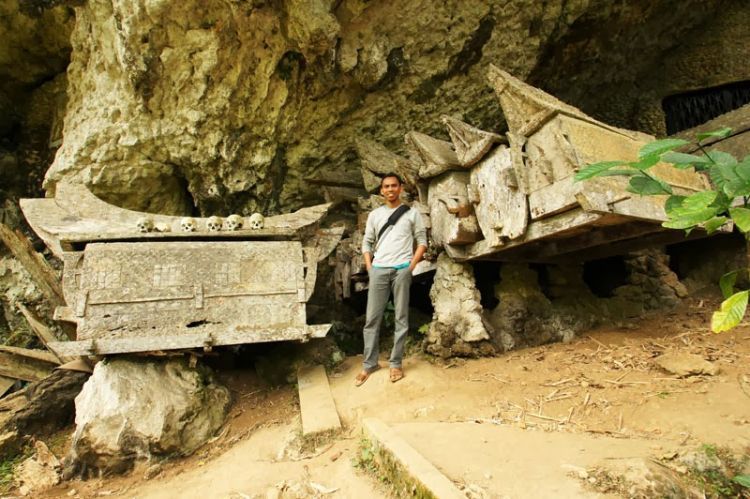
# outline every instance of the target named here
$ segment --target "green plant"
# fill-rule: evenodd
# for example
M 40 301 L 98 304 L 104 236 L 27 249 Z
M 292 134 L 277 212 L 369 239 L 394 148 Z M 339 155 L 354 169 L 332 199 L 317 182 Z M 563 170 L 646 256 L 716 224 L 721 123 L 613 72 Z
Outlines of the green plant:
M 746 469 L 747 460 L 749 456 L 745 453 L 737 455 L 729 447 L 720 447 L 710 444 L 703 444 L 698 451 L 708 458 L 710 462 L 699 465 L 695 462 L 689 466 L 689 475 L 700 487 L 708 497 L 747 497 L 742 490 L 750 485 L 750 476 L 737 474 L 738 470 Z
M 718 457 L 719 451 L 715 445 L 711 444 L 702 444 L 700 448 L 701 451 L 707 456 L 712 458 L 717 457 Z
M 685 230 L 687 234 L 697 227 L 702 227 L 709 235 L 731 220 L 741 233 L 750 241 L 750 155 L 739 161 L 731 154 L 716 150 L 707 151 L 704 144 L 707 139 L 720 139 L 731 135 L 731 128 L 724 128 L 696 135 L 696 144 L 702 155 L 687 154 L 675 150 L 689 144 L 685 139 L 663 139 L 646 144 L 639 151 L 637 161 L 607 161 L 590 164 L 575 175 L 575 180 L 580 181 L 603 176 L 629 176 L 628 191 L 641 195 L 667 195 L 664 207 L 668 220 L 661 225 L 668 228 Z M 720 307 L 712 316 L 711 327 L 714 332 L 726 331 L 738 325 L 746 314 L 750 290 L 736 291 L 735 285 L 739 271 L 732 271 L 721 278 L 720 287 L 725 298 Z M 660 163 L 666 163 L 679 170 L 691 168 L 708 174 L 715 189 L 697 192 L 687 196 L 675 194 L 671 186 L 649 170 Z
M 13 487 L 15 469 L 16 469 L 18 465 L 30 455 L 30 451 L 28 449 L 24 449 L 21 453 L 18 454 L 0 461 L 0 494 L 7 494 Z
M 366 438 L 362 437 L 359 445 L 358 452 L 352 459 L 352 463 L 354 467 L 370 472 L 375 472 L 376 468 L 375 461 L 375 451 L 372 442 Z

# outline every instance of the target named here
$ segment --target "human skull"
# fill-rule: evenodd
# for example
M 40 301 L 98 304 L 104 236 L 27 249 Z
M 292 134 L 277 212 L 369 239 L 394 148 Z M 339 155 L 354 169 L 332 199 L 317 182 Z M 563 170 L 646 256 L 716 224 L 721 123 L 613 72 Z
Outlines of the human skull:
M 182 231 L 187 232 L 196 232 L 197 228 L 196 220 L 190 217 L 182 218 L 180 224 Z
M 259 213 L 255 213 L 250 216 L 249 220 L 250 228 L 255 230 L 263 228 L 264 224 L 264 218 L 262 214 Z
M 137 222 L 137 227 L 139 231 L 143 233 L 152 232 L 154 229 L 154 224 L 153 220 L 149 217 L 141 217 Z
M 207 227 L 209 231 L 213 232 L 220 231 L 222 227 L 222 223 L 223 223 L 221 218 L 217 216 L 211 216 L 207 221 Z
M 227 229 L 231 231 L 235 231 L 241 229 L 243 226 L 243 218 L 236 214 L 231 214 L 226 220 L 225 224 Z

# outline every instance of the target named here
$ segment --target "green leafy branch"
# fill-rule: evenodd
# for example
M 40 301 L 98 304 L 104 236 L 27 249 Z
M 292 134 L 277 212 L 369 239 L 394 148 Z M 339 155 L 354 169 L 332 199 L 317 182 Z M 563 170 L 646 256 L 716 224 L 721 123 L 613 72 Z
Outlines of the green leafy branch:
M 639 151 L 637 161 L 607 161 L 590 164 L 575 174 L 575 180 L 580 181 L 606 176 L 629 176 L 628 191 L 640 195 L 667 195 L 664 208 L 668 219 L 662 225 L 667 228 L 685 230 L 688 234 L 697 227 L 702 227 L 709 235 L 730 221 L 750 240 L 750 209 L 747 204 L 750 199 L 750 155 L 739 161 L 731 154 L 716 150 L 707 151 L 703 142 L 711 138 L 721 139 L 729 136 L 733 130 L 726 128 L 697 134 L 697 145 L 703 155 L 683 153 L 675 150 L 689 144 L 686 140 L 673 138 L 654 141 L 643 146 Z M 737 278 L 736 270 L 722 277 L 720 284 L 725 299 L 720 309 L 713 314 L 711 325 L 713 332 L 726 331 L 736 326 L 746 314 L 749 291 L 736 291 L 734 286 Z M 669 184 L 649 170 L 659 163 L 666 163 L 679 170 L 693 169 L 707 174 L 713 184 L 714 190 L 701 191 L 687 196 L 675 194 Z

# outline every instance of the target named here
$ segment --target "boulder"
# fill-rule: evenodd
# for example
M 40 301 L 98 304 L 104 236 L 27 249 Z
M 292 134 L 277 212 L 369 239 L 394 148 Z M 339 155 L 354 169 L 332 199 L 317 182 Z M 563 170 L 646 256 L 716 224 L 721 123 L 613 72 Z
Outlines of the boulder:
M 28 458 L 21 463 L 16 470 L 13 478 L 18 486 L 19 493 L 24 496 L 39 492 L 58 484 L 61 478 L 60 470 L 61 464 L 57 458 L 42 441 L 36 441 L 34 445 L 35 449 L 34 455 Z
M 100 362 L 76 399 L 76 427 L 68 461 L 69 471 L 119 473 L 129 470 L 136 460 L 159 456 L 190 454 L 208 440 L 224 422 L 230 403 L 230 394 L 227 388 L 217 385 L 205 367 L 190 368 L 184 360 L 140 359 L 124 358 Z

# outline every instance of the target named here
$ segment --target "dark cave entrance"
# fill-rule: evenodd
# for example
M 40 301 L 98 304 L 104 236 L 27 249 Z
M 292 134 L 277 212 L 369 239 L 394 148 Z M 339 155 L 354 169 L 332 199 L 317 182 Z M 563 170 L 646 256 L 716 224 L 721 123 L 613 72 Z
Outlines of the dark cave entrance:
M 583 267 L 583 280 L 591 291 L 597 296 L 601 298 L 609 298 L 614 296 L 614 290 L 623 285 L 627 284 L 630 273 L 628 269 L 623 256 L 614 256 L 612 257 L 584 262 Z
M 667 134 L 672 135 L 678 132 L 695 127 L 728 112 L 737 109 L 750 102 L 750 81 L 743 81 L 669 96 L 663 99 L 662 106 L 665 116 Z

